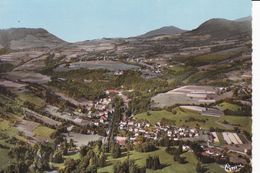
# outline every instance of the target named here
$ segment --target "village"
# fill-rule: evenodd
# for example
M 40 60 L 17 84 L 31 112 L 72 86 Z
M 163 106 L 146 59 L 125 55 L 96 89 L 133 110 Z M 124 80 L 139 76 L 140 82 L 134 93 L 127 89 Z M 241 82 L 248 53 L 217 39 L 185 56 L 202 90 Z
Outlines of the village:
M 107 143 L 111 125 L 112 118 L 115 110 L 112 104 L 113 97 L 120 97 L 123 101 L 125 107 L 129 106 L 130 99 L 125 95 L 123 90 L 110 89 L 106 91 L 106 97 L 95 101 L 83 100 L 77 100 L 66 96 L 60 93 L 54 93 L 54 96 L 67 102 L 68 107 L 62 109 L 48 103 L 40 114 L 28 108 L 23 108 L 24 119 L 17 122 L 16 129 L 25 135 L 30 143 L 47 142 L 48 138 L 40 138 L 31 133 L 38 123 L 42 124 L 54 129 L 66 122 L 66 131 L 62 132 L 67 141 L 72 140 L 76 147 L 72 152 L 79 152 L 80 148 L 87 145 L 90 142 L 101 140 L 103 143 Z M 121 147 L 125 147 L 129 143 L 138 144 L 139 139 L 157 141 L 165 137 L 171 141 L 190 141 L 198 143 L 203 149 L 200 154 L 204 157 L 213 159 L 217 159 L 221 156 L 225 162 L 223 168 L 228 172 L 238 172 L 243 166 L 243 164 L 247 164 L 251 151 L 251 144 L 244 135 L 233 131 L 226 131 L 218 132 L 199 127 L 177 126 L 163 121 L 152 124 L 146 120 L 141 120 L 137 119 L 133 116 L 128 117 L 124 115 L 122 119 L 117 126 L 119 133 L 112 137 L 114 142 L 118 143 Z M 217 91 L 209 87 L 199 86 L 185 86 L 174 90 L 174 92 L 184 92 L 190 97 L 194 97 L 193 102 L 198 101 L 195 99 L 204 99 L 204 102 L 208 102 L 207 99 L 213 99 L 226 92 L 223 88 Z M 215 110 L 211 108 L 206 112 L 205 108 L 197 106 L 180 106 L 180 108 L 195 111 L 201 112 L 201 116 L 224 116 L 220 110 Z M 188 144 L 183 146 L 184 151 L 193 152 Z M 230 154 L 233 162 L 226 161 Z M 191 92 L 195 87 L 197 91 Z M 77 130 L 79 129 L 88 129 L 86 130 Z
M 241 23 L 234 20 L 218 19 L 209 19 L 193 30 L 173 34 L 143 35 L 124 38 L 104 38 L 71 43 L 62 40 L 43 29 L 11 29 L 10 33 L 17 32 L 19 37 L 15 39 L 4 40 L 5 45 L 0 42 L 0 173 L 7 173 L 6 170 L 23 170 L 19 172 L 68 173 L 80 172 L 93 173 L 127 173 L 131 172 L 146 173 L 163 172 L 167 173 L 178 172 L 189 173 L 193 172 L 202 173 L 214 172 L 221 173 L 227 172 L 232 173 L 249 173 L 251 169 L 252 149 L 252 115 L 251 32 L 248 22 Z M 0 30 L 0 40 L 8 37 L 9 32 Z

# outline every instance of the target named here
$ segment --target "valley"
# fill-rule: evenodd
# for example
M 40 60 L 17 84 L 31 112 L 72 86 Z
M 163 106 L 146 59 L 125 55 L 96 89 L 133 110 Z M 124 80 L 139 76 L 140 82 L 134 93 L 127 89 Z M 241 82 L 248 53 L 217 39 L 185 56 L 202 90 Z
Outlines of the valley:
M 62 40 L 43 29 L 14 28 L 0 31 L 0 170 L 12 170 L 16 165 L 25 172 L 72 172 L 79 169 L 89 172 L 115 172 L 125 166 L 141 172 L 195 172 L 199 169 L 203 169 L 207 172 L 223 172 L 233 166 L 238 171 L 250 172 L 251 168 L 252 134 L 251 128 L 252 118 L 251 49 L 251 20 L 240 21 L 221 19 L 212 19 L 203 23 L 196 29 L 188 31 L 173 27 L 160 28 L 139 36 L 126 38 L 107 38 L 71 43 Z

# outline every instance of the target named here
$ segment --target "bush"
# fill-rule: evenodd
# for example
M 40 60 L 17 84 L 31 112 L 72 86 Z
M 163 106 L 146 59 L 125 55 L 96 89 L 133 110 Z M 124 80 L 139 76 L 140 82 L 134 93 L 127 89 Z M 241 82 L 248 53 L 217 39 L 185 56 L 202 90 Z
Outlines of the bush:
M 158 156 L 152 156 L 154 157 L 149 156 L 146 160 L 146 168 L 149 169 L 155 170 L 163 168 L 162 167 L 162 165 L 161 164 Z
M 149 152 L 157 150 L 157 148 L 153 142 L 144 142 L 140 144 L 137 144 L 134 148 L 136 151 L 141 152 Z

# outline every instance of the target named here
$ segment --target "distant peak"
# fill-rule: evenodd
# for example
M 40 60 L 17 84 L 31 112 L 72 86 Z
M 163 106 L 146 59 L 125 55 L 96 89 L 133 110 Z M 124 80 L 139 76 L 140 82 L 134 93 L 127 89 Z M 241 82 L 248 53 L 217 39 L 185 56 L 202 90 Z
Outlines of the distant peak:
M 163 26 L 165 27 L 161 27 L 161 28 L 150 31 L 138 37 L 144 37 L 142 38 L 149 37 L 150 37 L 162 35 L 173 35 L 185 32 L 185 30 L 179 28 L 174 26 Z
M 241 22 L 248 21 L 252 21 L 252 16 L 247 16 L 245 17 L 239 18 L 233 21 Z

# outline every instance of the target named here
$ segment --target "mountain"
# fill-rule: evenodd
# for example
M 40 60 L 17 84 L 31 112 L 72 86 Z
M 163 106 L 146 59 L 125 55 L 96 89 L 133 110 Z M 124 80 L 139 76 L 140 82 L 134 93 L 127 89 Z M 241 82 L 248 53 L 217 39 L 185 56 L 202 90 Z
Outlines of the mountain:
M 248 21 L 252 21 L 252 16 L 246 16 L 248 17 L 243 17 L 235 20 L 235 21 L 240 22 Z
M 188 33 L 190 33 L 198 35 L 211 35 L 212 37 L 219 38 L 232 37 L 239 36 L 244 34 L 249 35 L 251 35 L 251 21 L 246 20 L 242 21 L 235 21 L 224 19 L 215 18 L 207 21 L 202 24 L 197 28 Z
M 55 36 L 44 29 L 38 28 L 39 29 L 27 28 L 12 28 L 10 29 L 4 29 L 0 30 L 0 48 L 6 48 L 14 50 L 21 49 L 31 48 L 42 47 L 54 48 L 55 47 L 66 42 Z
M 162 35 L 170 35 L 179 34 L 185 32 L 185 30 L 183 30 L 177 27 L 173 26 L 167 26 L 165 27 L 164 27 L 150 31 L 144 34 L 139 36 L 140 37 L 144 38 L 149 37 L 157 36 Z

